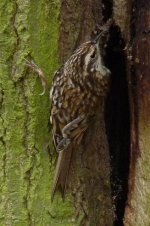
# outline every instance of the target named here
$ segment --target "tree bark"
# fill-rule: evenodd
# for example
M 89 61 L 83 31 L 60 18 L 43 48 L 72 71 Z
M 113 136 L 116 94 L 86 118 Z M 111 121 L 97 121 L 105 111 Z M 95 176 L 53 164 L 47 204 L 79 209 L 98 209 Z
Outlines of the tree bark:
M 54 1 L 38 0 L 12 1 L 0 0 L 0 118 L 0 225 L 27 225 L 46 226 L 51 225 L 68 226 L 72 225 L 91 226 L 103 226 L 109 225 L 122 226 L 124 221 L 124 226 L 150 226 L 149 198 L 150 196 L 149 173 L 150 160 L 149 156 L 150 104 L 149 50 L 150 46 L 149 38 L 150 4 L 148 0 L 128 1 L 119 0 L 107 1 L 98 0 L 78 1 L 68 0 Z M 56 156 L 52 150 L 51 137 L 49 130 L 49 119 L 50 109 L 48 93 L 44 96 L 40 96 L 42 89 L 40 82 L 32 71 L 26 67 L 24 58 L 30 59 L 31 56 L 42 69 L 51 83 L 53 71 L 68 58 L 76 47 L 83 42 L 88 40 L 96 24 L 100 24 L 110 17 L 114 18 L 116 24 L 120 27 L 122 36 L 126 46 L 123 54 L 111 54 L 111 48 L 115 48 L 113 40 L 106 60 L 112 71 L 112 82 L 108 99 L 107 117 L 105 118 L 105 101 L 100 99 L 98 112 L 96 117 L 91 123 L 90 128 L 81 147 L 78 147 L 73 157 L 72 170 L 70 177 L 70 188 L 73 199 L 68 195 L 64 204 L 58 195 L 52 205 L 50 198 L 50 188 L 52 183 L 53 173 L 52 163 Z M 122 183 L 121 193 L 115 182 L 112 170 L 121 177 Z M 121 194 L 121 203 L 112 202 Z M 110 166 L 110 155 L 115 155 L 111 162 L 113 166 Z M 46 150 L 50 142 L 50 151 Z M 107 121 L 107 138 L 105 120 Z M 119 219 L 113 218 L 115 213 Z M 113 192 L 114 186 L 117 191 Z M 116 211 L 113 205 L 116 204 Z M 121 172 L 124 168 L 126 172 Z M 74 213 L 73 206 L 76 208 Z
M 41 0 L 9 1 L 2 0 L 0 3 L 0 93 L 0 225 L 26 226 L 33 225 L 40 226 L 53 225 L 71 225 L 73 213 L 68 201 L 60 206 L 61 201 L 57 199 L 57 204 L 51 206 L 50 193 L 50 188 L 52 181 L 51 157 L 46 149 L 47 143 L 50 139 L 49 126 L 49 100 L 48 95 L 40 96 L 42 89 L 40 81 L 33 72 L 26 67 L 24 58 L 32 57 L 39 66 L 43 69 L 49 80 L 51 79 L 53 71 L 58 65 L 58 34 L 59 22 L 58 18 L 60 7 L 59 2 Z
M 133 30 L 131 34 L 132 36 L 132 52 L 133 56 L 132 63 L 132 71 L 130 75 L 131 86 L 130 87 L 130 99 L 132 107 L 131 143 L 131 159 L 130 164 L 129 187 L 128 200 L 126 208 L 125 217 L 125 226 L 142 225 L 146 226 L 150 225 L 150 210 L 149 206 L 150 194 L 149 190 L 150 186 L 149 182 L 150 178 L 150 172 L 149 168 L 150 160 L 149 156 L 150 142 L 150 119 L 149 115 L 150 111 L 150 78 L 149 74 L 150 68 L 149 64 L 150 58 L 150 43 L 149 39 L 150 25 L 150 1 L 141 1 L 141 0 L 134 3 L 135 11 L 133 17 L 134 21 L 132 26 Z
M 150 119 L 149 115 L 150 111 L 150 79 L 149 74 L 150 46 L 149 37 L 150 23 L 149 25 L 150 17 L 150 5 L 149 1 L 137 0 L 139 1 L 127 1 L 125 2 L 116 0 L 114 13 L 115 17 L 115 20 L 121 28 L 123 36 L 126 41 L 127 49 L 127 64 L 128 86 L 129 90 L 130 112 L 130 131 L 131 136 L 130 141 L 130 163 L 128 183 L 128 198 L 126 204 L 124 219 L 124 225 L 127 226 L 142 226 L 140 225 L 146 226 L 150 225 L 150 221 L 149 218 L 150 214 L 149 207 L 149 199 L 150 195 L 149 188 L 149 163 L 150 165 L 149 154 L 150 143 L 149 141 L 150 123 Z

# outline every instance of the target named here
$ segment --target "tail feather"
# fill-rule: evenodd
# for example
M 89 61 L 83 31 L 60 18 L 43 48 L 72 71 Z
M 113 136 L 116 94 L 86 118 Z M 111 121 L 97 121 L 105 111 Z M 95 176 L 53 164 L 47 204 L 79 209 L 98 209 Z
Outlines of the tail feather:
M 58 158 L 56 166 L 56 168 L 55 172 L 53 185 L 51 199 L 53 201 L 55 194 L 58 190 L 60 192 L 63 199 L 64 199 L 65 195 L 65 193 L 67 185 L 67 181 L 69 173 L 70 166 L 72 153 L 72 148 L 70 148 L 68 147 L 67 149 L 60 152 Z

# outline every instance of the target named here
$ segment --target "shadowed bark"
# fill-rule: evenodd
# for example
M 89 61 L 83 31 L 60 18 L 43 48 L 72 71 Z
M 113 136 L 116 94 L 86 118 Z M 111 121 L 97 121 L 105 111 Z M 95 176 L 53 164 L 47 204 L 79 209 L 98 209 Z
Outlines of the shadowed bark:
M 150 68 L 149 64 L 150 58 L 150 43 L 149 39 L 150 25 L 150 1 L 136 1 L 134 7 L 135 7 L 135 11 L 133 15 L 132 34 L 132 52 L 133 56 L 132 63 L 132 69 L 130 79 L 132 85 L 130 88 L 131 92 L 130 99 L 132 106 L 132 116 L 131 139 L 131 161 L 130 166 L 129 187 L 128 200 L 126 210 L 125 221 L 125 225 L 145 225 L 145 226 L 150 224 L 149 216 L 150 214 L 149 202 L 150 198 L 149 186 L 149 178 L 150 172 L 149 168 L 150 162 L 149 154 L 150 144 L 149 138 L 150 130 L 150 115 L 149 117 L 150 109 L 150 78 L 149 74 Z
M 126 41 L 127 64 L 128 84 L 129 91 L 130 111 L 130 127 L 131 133 L 130 146 L 131 150 L 130 155 L 130 163 L 128 183 L 128 198 L 126 204 L 124 220 L 124 225 L 129 226 L 139 225 L 148 226 L 150 223 L 149 217 L 150 213 L 149 208 L 149 201 L 150 197 L 149 188 L 149 163 L 150 165 L 149 157 L 150 141 L 149 143 L 150 123 L 150 119 L 149 115 L 150 111 L 150 82 L 149 71 L 150 49 L 149 34 L 150 26 L 149 22 L 150 18 L 150 5 L 149 1 L 145 1 L 141 0 L 131 2 L 129 1 L 125 2 L 116 0 L 114 13 L 116 22 L 121 28 L 123 36 Z

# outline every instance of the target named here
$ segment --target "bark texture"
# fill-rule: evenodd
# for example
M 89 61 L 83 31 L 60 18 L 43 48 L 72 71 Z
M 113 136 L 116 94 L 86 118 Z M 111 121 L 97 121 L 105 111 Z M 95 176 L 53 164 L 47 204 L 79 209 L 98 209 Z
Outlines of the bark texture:
M 129 94 L 130 108 L 131 137 L 130 142 L 131 153 L 130 154 L 130 167 L 128 183 L 128 198 L 126 204 L 124 219 L 124 225 L 127 226 L 146 226 L 150 225 L 150 209 L 149 207 L 150 197 L 149 186 L 150 188 L 149 179 L 150 174 L 149 169 L 150 161 L 149 154 L 150 144 L 149 140 L 150 128 L 150 119 L 149 115 L 150 111 L 150 79 L 149 75 L 150 47 L 149 35 L 150 27 L 150 5 L 149 1 L 137 0 L 139 1 L 128 1 L 116 0 L 115 3 L 114 13 L 115 21 L 120 25 L 124 39 L 125 39 L 127 47 L 127 70 Z
M 45 147 L 50 138 L 49 129 L 49 102 L 48 93 L 44 96 L 39 95 L 42 89 L 40 81 L 25 65 L 25 59 L 31 55 L 39 66 L 43 69 L 49 80 L 51 79 L 51 74 L 57 66 L 57 57 L 58 45 L 57 47 L 59 22 L 58 18 L 59 12 L 59 1 L 31 0 L 15 0 L 13 1 L 5 0 L 0 1 L 0 2 L 0 95 L 0 225 L 20 226 L 25 226 L 34 225 L 38 226 L 59 225 L 70 225 L 72 221 L 72 211 L 68 202 L 59 206 L 60 200 L 57 200 L 57 205 L 51 206 L 50 195 L 50 187 L 52 179 L 52 174 L 50 166 L 50 157 Z
M 150 167 L 149 169 L 150 161 L 149 153 L 150 145 L 150 119 L 149 115 L 150 111 L 150 78 L 149 74 L 150 68 L 149 64 L 150 58 L 150 43 L 149 39 L 150 23 L 150 1 L 141 1 L 141 0 L 134 3 L 135 11 L 133 15 L 132 34 L 132 52 L 133 56 L 132 63 L 132 71 L 130 79 L 132 85 L 131 90 L 132 117 L 131 138 L 131 159 L 130 168 L 129 187 L 128 200 L 126 209 L 125 220 L 125 225 L 128 226 L 136 225 L 138 226 L 142 225 L 146 226 L 150 225 L 150 206 L 149 208 L 150 198 L 149 184 L 150 178 Z

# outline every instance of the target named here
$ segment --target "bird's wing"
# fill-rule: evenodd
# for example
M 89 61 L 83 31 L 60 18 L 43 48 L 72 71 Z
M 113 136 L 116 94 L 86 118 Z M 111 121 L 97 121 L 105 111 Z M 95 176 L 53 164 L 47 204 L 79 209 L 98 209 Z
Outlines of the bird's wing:
M 61 116 L 60 118 L 61 109 L 62 99 L 60 93 L 61 92 L 60 81 L 63 77 L 63 67 L 62 67 L 55 72 L 52 84 L 52 87 L 50 91 L 51 107 L 51 112 L 50 121 L 52 125 L 53 137 L 55 147 L 57 147 L 58 144 L 62 138 L 62 131 L 61 133 L 63 126 L 64 128 L 65 122 Z
M 86 94 L 82 91 L 80 86 L 79 85 L 74 83 L 72 79 L 65 73 L 63 68 L 61 67 L 55 74 L 51 91 L 51 98 L 52 102 L 51 107 L 51 121 L 53 128 L 53 134 L 55 146 L 58 150 L 63 150 L 68 144 L 74 140 L 77 144 L 81 140 L 85 130 L 87 129 L 87 113 L 85 108 L 86 106 L 84 103 L 86 96 L 85 97 Z

